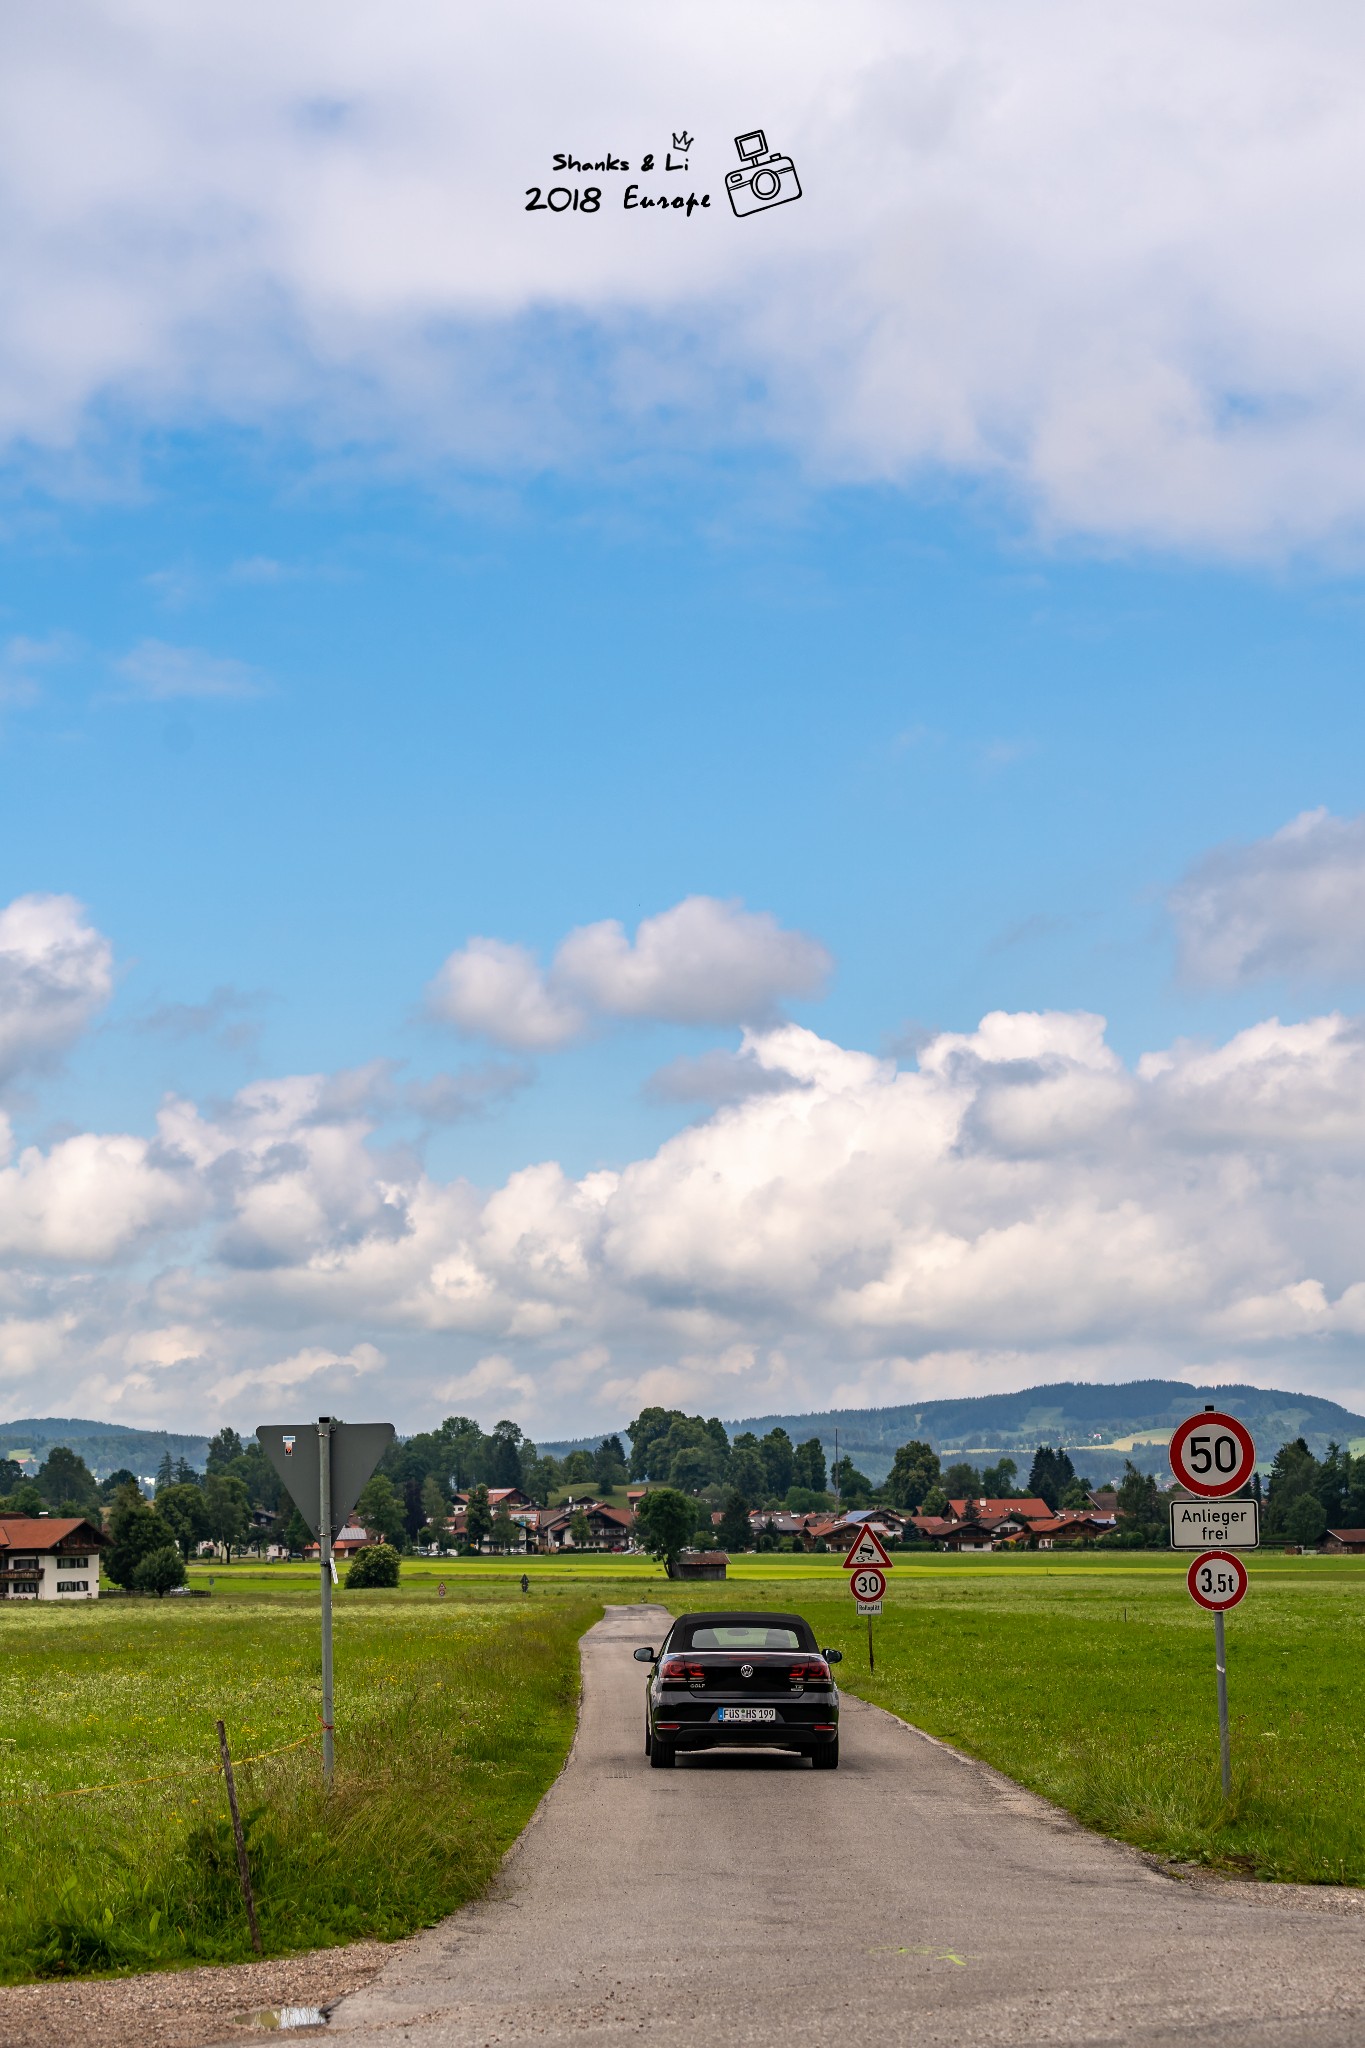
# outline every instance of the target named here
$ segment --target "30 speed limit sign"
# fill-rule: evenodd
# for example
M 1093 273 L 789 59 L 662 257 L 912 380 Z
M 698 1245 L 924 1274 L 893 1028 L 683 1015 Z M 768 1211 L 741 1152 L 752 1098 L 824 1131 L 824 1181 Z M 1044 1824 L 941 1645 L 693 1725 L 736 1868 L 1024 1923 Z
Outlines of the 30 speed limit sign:
M 1255 1465 L 1255 1447 L 1249 1431 L 1235 1418 L 1211 1409 L 1186 1419 L 1173 1434 L 1169 1449 L 1170 1464 L 1176 1480 L 1191 1493 L 1204 1497 L 1222 1497 L 1236 1492 L 1250 1481 Z
M 850 1580 L 850 1589 L 858 1604 L 858 1612 L 878 1612 L 886 1587 L 886 1578 L 883 1571 L 876 1567 L 862 1567 L 852 1573 Z
M 1219 1614 L 1239 1604 L 1247 1592 L 1249 1580 L 1246 1566 L 1236 1552 L 1208 1551 L 1195 1558 L 1187 1571 L 1187 1587 L 1194 1600 L 1204 1608 Z

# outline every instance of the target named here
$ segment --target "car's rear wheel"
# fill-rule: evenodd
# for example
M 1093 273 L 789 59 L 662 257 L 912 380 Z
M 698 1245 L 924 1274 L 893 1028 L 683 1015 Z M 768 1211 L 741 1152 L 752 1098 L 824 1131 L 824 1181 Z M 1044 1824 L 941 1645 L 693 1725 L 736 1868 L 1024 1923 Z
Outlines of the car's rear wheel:
M 653 1737 L 649 1751 L 649 1761 L 653 1768 L 668 1768 L 673 1766 L 675 1759 L 675 1745 L 660 1742 L 657 1737 Z
M 812 1751 L 812 1765 L 815 1770 L 833 1770 L 839 1767 L 839 1741 L 837 1735 L 833 1741 Z
M 653 1744 L 652 1727 L 647 1715 L 645 1724 L 644 1739 L 644 1750 L 647 1757 L 651 1754 Z

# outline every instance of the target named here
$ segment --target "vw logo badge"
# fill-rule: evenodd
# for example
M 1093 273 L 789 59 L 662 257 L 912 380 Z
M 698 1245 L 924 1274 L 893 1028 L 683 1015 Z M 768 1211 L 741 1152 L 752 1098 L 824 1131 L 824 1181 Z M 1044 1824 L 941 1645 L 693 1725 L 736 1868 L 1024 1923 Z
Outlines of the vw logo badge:
M 741 1666 L 740 1676 L 744 1678 L 751 1678 L 754 1674 L 754 1667 L 750 1664 L 746 1663 Z

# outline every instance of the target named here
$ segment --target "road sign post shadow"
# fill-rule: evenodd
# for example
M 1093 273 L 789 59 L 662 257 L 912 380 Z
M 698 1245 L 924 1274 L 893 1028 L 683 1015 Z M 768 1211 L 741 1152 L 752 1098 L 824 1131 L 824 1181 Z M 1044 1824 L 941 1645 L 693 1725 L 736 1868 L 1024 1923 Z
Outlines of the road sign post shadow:
M 347 1424 L 332 1417 L 320 1417 L 315 1425 L 263 1425 L 256 1428 L 257 1439 L 319 1545 L 321 1617 L 323 1768 L 326 1781 L 330 1784 L 334 1765 L 332 1591 L 335 1572 L 331 1546 L 384 1452 L 395 1439 L 395 1426 L 389 1423 Z

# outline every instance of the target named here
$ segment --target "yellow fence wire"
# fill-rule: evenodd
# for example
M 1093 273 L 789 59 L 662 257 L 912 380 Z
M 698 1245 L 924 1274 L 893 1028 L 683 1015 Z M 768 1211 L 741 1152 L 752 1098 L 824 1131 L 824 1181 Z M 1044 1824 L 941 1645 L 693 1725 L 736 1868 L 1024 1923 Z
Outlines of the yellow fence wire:
M 128 1789 L 206 1774 L 222 1775 L 221 1760 L 155 1776 L 120 1780 L 88 1787 L 62 1788 L 0 1798 L 0 1805 L 28 1804 L 40 1799 L 78 1797 Z M 251 1756 L 233 1759 L 234 1770 L 306 1747 L 317 1747 L 313 1736 L 306 1736 L 292 1743 Z

